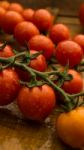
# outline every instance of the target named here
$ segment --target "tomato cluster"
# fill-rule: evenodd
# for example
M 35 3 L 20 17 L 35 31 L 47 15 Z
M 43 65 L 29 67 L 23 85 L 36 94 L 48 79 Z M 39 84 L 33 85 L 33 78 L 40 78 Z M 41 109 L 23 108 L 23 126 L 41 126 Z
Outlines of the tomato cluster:
M 16 98 L 18 106 L 25 118 L 32 120 L 38 121 L 42 121 L 52 113 L 53 109 L 57 107 L 57 103 L 60 109 L 65 112 L 59 115 L 56 121 L 56 127 L 57 133 L 61 140 L 70 146 L 76 148 L 81 148 L 84 144 L 84 122 L 83 124 L 84 116 L 84 107 L 82 106 L 83 102 L 79 103 L 79 96 L 84 96 L 83 85 L 83 78 L 80 72 L 84 72 L 84 60 L 83 62 L 84 54 L 84 35 L 80 34 L 72 38 L 70 34 L 70 29 L 66 25 L 62 24 L 53 24 L 54 20 L 54 16 L 46 9 L 41 9 L 35 10 L 31 8 L 24 8 L 21 4 L 17 3 L 10 3 L 6 1 L 0 1 L 0 20 L 1 36 L 5 35 L 13 38 L 14 42 L 13 44 L 7 44 L 11 41 L 4 42 L 0 40 L 0 106 L 7 105 L 14 101 Z M 82 5 L 80 11 L 80 16 L 80 20 L 83 25 L 84 22 L 84 18 L 81 14 L 82 14 L 84 5 Z M 19 45 L 18 49 L 14 50 L 15 43 Z M 61 99 L 61 101 L 58 100 Z

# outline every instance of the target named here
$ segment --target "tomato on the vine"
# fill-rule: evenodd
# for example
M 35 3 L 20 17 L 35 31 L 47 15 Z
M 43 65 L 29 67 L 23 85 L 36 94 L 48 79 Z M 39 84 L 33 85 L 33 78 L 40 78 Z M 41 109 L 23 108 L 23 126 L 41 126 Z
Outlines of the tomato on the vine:
M 72 147 L 73 148 L 80 148 L 84 147 L 84 107 L 82 106 L 80 107 L 79 107 L 75 109 L 70 111 L 71 112 L 66 112 L 59 115 L 57 120 L 56 121 L 56 132 L 61 140 L 66 144 Z
M 74 70 L 68 70 L 68 74 L 72 76 L 72 79 L 69 81 L 65 81 L 62 87 L 64 90 L 66 92 L 70 94 L 75 94 L 81 92 L 83 89 L 83 79 L 81 75 L 81 74 Z
M 52 41 L 47 37 L 43 35 L 37 35 L 33 37 L 29 40 L 28 44 L 29 48 L 37 51 L 43 51 L 43 55 L 44 55 L 46 59 L 50 59 L 52 57 L 54 49 L 54 45 Z
M 9 104 L 14 101 L 18 93 L 20 88 L 19 79 L 17 73 L 12 69 L 4 69 L 4 70 L 0 72 L 0 106 Z
M 15 3 L 17 2 L 13 3 L 10 3 L 10 5 L 8 9 L 9 10 L 15 11 L 19 13 L 22 13 L 23 12 L 23 8 L 21 4 L 19 3 Z
M 41 121 L 45 119 L 52 111 L 55 106 L 56 100 L 55 94 L 53 89 L 50 86 L 46 85 L 42 85 L 44 86 L 30 88 L 26 87 L 23 87 L 20 91 L 17 99 L 18 105 L 21 111 L 26 118 L 37 121 Z
M 6 11 L 4 8 L 0 7 L 0 29 L 2 26 L 2 24 Z
M 0 49 L 0 57 L 9 57 L 14 56 L 13 50 L 11 46 L 7 45 L 2 49 Z M 0 43 L 0 45 L 1 47 L 3 43 Z
M 17 12 L 13 11 L 7 11 L 4 16 L 2 24 L 2 28 L 4 31 L 5 32 L 9 34 L 12 34 L 13 33 L 16 26 L 16 25 L 24 20 L 22 16 Z
M 76 43 L 72 41 L 67 40 L 62 42 L 61 42 L 57 45 L 55 54 L 56 56 L 56 58 L 60 64 L 65 66 L 66 65 L 68 64 L 70 68 L 71 68 L 79 64 L 81 61 L 83 57 L 83 51 L 81 47 Z
M 7 1 L 0 1 L 0 7 L 5 8 L 3 9 L 8 10 L 8 9 L 10 5 L 11 4 Z
M 33 20 L 34 10 L 30 8 L 26 8 L 28 9 L 24 9 L 23 13 L 22 11 L 22 15 L 24 19 L 24 20 L 28 21 L 33 22 Z
M 22 45 L 24 45 L 26 41 L 27 42 L 34 36 L 40 34 L 40 33 L 37 27 L 31 22 L 24 21 L 20 23 L 15 27 L 14 34 L 14 35 L 17 41 Z

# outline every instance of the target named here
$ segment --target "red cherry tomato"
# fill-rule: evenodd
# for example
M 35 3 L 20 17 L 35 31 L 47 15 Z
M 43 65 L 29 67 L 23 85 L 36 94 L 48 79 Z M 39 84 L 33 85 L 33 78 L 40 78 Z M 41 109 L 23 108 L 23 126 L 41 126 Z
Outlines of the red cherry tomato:
M 44 55 L 46 59 L 50 59 L 50 58 L 53 54 L 54 49 L 54 45 L 52 41 L 47 37 L 43 35 L 37 35 L 33 37 L 29 40 L 28 45 L 30 49 L 33 49 L 37 51 L 43 51 L 44 53 Z
M 15 11 L 19 13 L 22 13 L 23 9 L 22 5 L 19 3 L 14 2 L 16 3 L 11 3 L 8 10 L 10 10 Z
M 34 24 L 30 22 L 25 21 L 20 23 L 16 26 L 16 27 L 14 31 L 14 35 L 17 41 L 22 45 L 26 44 L 24 43 L 30 40 L 30 38 L 31 38 L 36 35 L 40 34 L 38 29 L 37 28 Z
M 48 31 L 52 25 L 53 21 L 53 20 L 52 16 L 48 10 L 44 9 L 40 9 L 36 10 L 33 17 L 33 21 L 36 26 L 37 26 L 40 31 Z
M 0 52 L 0 57 L 9 57 L 14 56 L 14 54 L 11 46 L 7 45 L 6 44 L 5 48 L 1 49 Z M 0 42 L 0 46 L 2 46 L 3 42 L 2 45 Z
M 80 22 L 83 26 L 84 24 L 84 4 L 83 2 L 80 6 L 79 12 L 79 16 Z
M 23 13 L 22 11 L 22 15 L 24 19 L 24 20 L 28 21 L 33 22 L 33 20 L 34 10 L 30 8 L 26 9 L 24 9 Z
M 4 18 L 6 11 L 4 8 L 0 7 L 0 29 L 2 26 L 3 18 Z
M 0 72 L 0 106 L 10 104 L 12 102 L 13 102 L 17 95 L 19 91 L 20 87 L 19 80 L 18 76 L 14 70 L 10 69 L 6 69 Z
M 84 35 L 82 34 L 78 34 L 80 35 L 76 35 L 73 40 L 81 46 L 83 50 L 83 54 L 84 52 Z
M 0 7 L 5 8 L 3 9 L 8 10 L 8 9 L 10 5 L 11 4 L 7 1 L 0 1 Z
M 72 75 L 72 80 L 68 81 L 65 81 L 62 87 L 64 90 L 65 91 L 70 94 L 75 94 L 81 92 L 83 89 L 83 79 L 81 75 L 77 72 L 74 70 L 70 70 L 69 69 L 68 74 Z
M 13 11 L 8 11 L 5 15 L 3 20 L 2 27 L 2 28 L 4 31 L 5 32 L 9 34 L 12 34 L 14 32 L 14 28 L 15 28 L 17 24 L 23 21 L 23 17 L 17 12 Z
M 79 64 L 81 62 L 83 55 L 83 51 L 81 47 L 76 43 L 72 41 L 67 41 L 69 40 L 61 42 L 57 45 L 56 50 L 56 57 L 59 63 L 65 66 L 65 65 L 69 64 L 70 67 L 74 67 L 74 66 Z
M 50 36 L 50 37 L 55 44 L 57 44 L 62 41 L 70 39 L 70 32 L 67 26 L 63 24 L 55 24 L 55 26 L 54 24 L 50 30 L 50 34 L 49 32 Z
M 41 53 L 40 55 L 35 58 L 36 59 L 31 60 L 29 66 L 34 69 L 38 71 L 41 71 L 42 72 L 46 70 L 47 68 L 47 64 L 45 58 Z M 20 79 L 25 81 L 29 81 L 30 77 L 29 73 L 27 73 L 27 72 L 20 69 L 16 68 L 16 72 L 18 73 Z M 30 53 L 31 55 L 36 53 L 38 52 L 34 50 L 30 50 Z
M 55 106 L 56 100 L 55 94 L 53 89 L 49 86 L 48 85 L 44 85 L 40 87 L 35 87 L 31 88 L 23 87 L 20 91 L 17 99 L 18 105 L 21 111 L 25 117 L 32 120 L 41 121 L 45 119 L 52 111 Z

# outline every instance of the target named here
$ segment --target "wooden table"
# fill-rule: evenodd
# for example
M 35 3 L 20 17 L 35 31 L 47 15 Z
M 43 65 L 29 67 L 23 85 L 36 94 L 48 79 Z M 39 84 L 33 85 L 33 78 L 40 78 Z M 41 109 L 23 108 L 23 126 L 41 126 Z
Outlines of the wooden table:
M 71 150 L 71 148 L 67 147 L 62 143 L 60 141 L 57 137 L 56 132 L 54 127 L 57 114 L 54 112 L 47 118 L 43 124 L 39 124 L 25 120 L 21 113 L 19 111 L 15 101 L 15 103 L 12 104 L 6 107 L 0 109 L 0 150 Z M 62 3 L 63 1 L 58 0 L 57 4 L 58 4 L 57 6 L 59 6 L 59 2 L 61 3 L 60 8 L 62 8 L 62 10 L 60 13 L 60 15 L 56 18 L 56 22 L 59 23 L 63 23 L 67 25 L 70 28 L 71 32 L 71 36 L 75 36 L 74 35 L 79 33 L 83 33 L 83 30 L 81 26 L 80 25 L 79 20 L 76 13 L 77 11 L 78 6 L 77 4 L 77 8 L 73 7 L 75 8 L 74 11 L 65 12 L 66 8 L 64 11 L 64 6 L 62 7 Z M 73 3 L 79 4 L 79 1 L 74 0 Z M 56 13 L 56 8 L 54 7 L 53 12 L 54 13 Z M 55 3 L 55 1 L 52 1 L 53 2 L 52 6 L 54 6 Z M 49 6 L 51 2 L 50 0 L 48 2 Z M 31 4 L 31 0 L 29 0 L 30 5 Z M 39 4 L 40 3 L 42 2 L 39 0 Z M 67 2 L 68 0 L 64 2 L 68 3 Z M 47 0 L 46 3 L 47 5 Z M 43 3 L 43 0 L 42 1 Z

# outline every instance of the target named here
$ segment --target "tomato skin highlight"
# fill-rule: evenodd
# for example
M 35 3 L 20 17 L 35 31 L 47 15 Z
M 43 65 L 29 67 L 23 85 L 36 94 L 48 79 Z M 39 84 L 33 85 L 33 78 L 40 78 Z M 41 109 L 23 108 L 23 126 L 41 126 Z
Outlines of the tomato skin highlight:
M 9 104 L 14 101 L 19 91 L 20 87 L 19 80 L 18 76 L 14 70 L 10 69 L 6 69 L 1 72 L 0 73 L 0 106 L 6 105 Z
M 43 55 L 44 55 L 46 59 L 50 59 L 53 54 L 54 49 L 54 45 L 52 41 L 47 37 L 43 35 L 37 35 L 33 37 L 29 40 L 28 44 L 29 48 L 37 51 L 43 51 L 44 52 Z
M 64 90 L 66 92 L 70 94 L 75 94 L 81 92 L 83 89 L 83 79 L 81 75 L 79 74 L 81 73 L 79 73 L 74 70 L 70 70 L 69 69 L 68 74 L 72 75 L 72 77 L 73 79 L 69 81 L 65 81 L 62 87 Z
M 83 51 L 81 47 L 76 43 L 72 41 L 67 40 L 67 41 L 60 42 L 57 46 L 56 48 L 56 52 L 55 55 L 59 63 L 64 66 L 68 64 L 69 62 L 69 67 L 71 68 L 75 66 L 76 65 L 78 65 L 81 61 L 83 57 Z
M 15 28 L 18 23 L 23 22 L 24 19 L 23 18 L 18 12 L 13 11 L 10 11 L 6 12 L 6 13 L 3 20 L 2 27 L 2 28 L 4 31 L 5 32 L 9 34 L 13 34 Z
M 36 10 L 33 16 L 33 21 L 34 23 L 38 28 L 41 32 L 44 31 L 48 31 L 51 27 L 53 23 L 53 19 L 52 16 L 48 10 L 44 9 L 39 9 L 37 10 Z
M 7 45 L 6 45 L 4 49 L 0 50 L 0 57 L 7 57 L 5 58 L 9 57 L 14 56 L 14 54 L 11 46 Z M 2 45 L 1 43 L 0 46 Z
M 8 10 L 8 9 L 10 5 L 11 4 L 7 1 L 0 1 L 0 7 L 5 8 L 3 9 Z
M 34 24 L 30 22 L 25 21 L 20 23 L 15 27 L 14 34 L 14 35 L 17 41 L 22 45 L 26 44 L 24 43 L 27 42 L 33 37 L 33 36 L 38 35 L 40 34 L 39 30 L 37 28 Z
M 10 5 L 8 9 L 9 10 L 15 11 L 19 13 L 22 13 L 23 12 L 23 8 L 21 4 L 19 3 L 10 3 Z
M 24 20 L 28 21 L 33 22 L 33 16 L 35 11 L 33 9 L 29 8 L 28 9 L 24 9 L 23 13 L 22 11 L 22 15 L 24 19 Z
M 66 144 L 72 147 L 73 148 L 80 148 L 84 147 L 84 107 L 82 106 L 83 107 L 79 107 L 69 112 L 66 112 L 59 115 L 57 120 L 56 123 L 56 131 L 60 139 Z
M 18 105 L 21 111 L 26 118 L 31 120 L 40 121 L 44 120 L 52 111 L 55 106 L 56 100 L 55 94 L 53 89 L 47 85 L 44 85 L 40 87 L 35 87 L 28 89 L 30 88 L 24 87 L 20 90 L 17 100 L 18 104 Z
M 57 45 L 59 42 L 64 41 L 70 39 L 70 32 L 67 26 L 63 24 L 56 24 L 52 26 L 50 30 L 49 36 L 53 42 Z
M 84 53 L 84 35 L 82 34 L 78 34 L 80 35 L 76 35 L 73 40 L 74 41 L 79 44 L 82 48 L 83 50 L 83 55 Z

